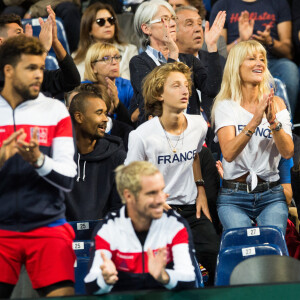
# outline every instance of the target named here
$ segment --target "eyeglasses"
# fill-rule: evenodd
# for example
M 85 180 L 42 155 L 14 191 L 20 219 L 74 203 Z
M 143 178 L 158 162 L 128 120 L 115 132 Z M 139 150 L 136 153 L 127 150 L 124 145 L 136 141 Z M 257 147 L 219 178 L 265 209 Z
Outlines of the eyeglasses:
M 100 18 L 96 19 L 96 23 L 101 27 L 103 27 L 106 23 L 106 21 L 108 21 L 110 25 L 115 25 L 116 21 L 116 19 L 112 16 L 113 17 L 104 18 Z
M 107 63 L 105 64 L 109 64 L 113 63 L 113 60 L 117 61 L 115 62 L 120 62 L 122 58 L 122 56 L 120 55 L 118 56 L 105 56 L 101 59 L 100 59 L 93 61 L 93 63 L 102 62 Z
M 176 22 L 178 21 L 178 17 L 176 16 L 170 16 L 172 17 L 167 16 L 164 16 L 160 17 L 160 18 L 149 21 L 148 24 L 151 24 L 163 22 L 170 23 L 171 19 L 172 20 Z

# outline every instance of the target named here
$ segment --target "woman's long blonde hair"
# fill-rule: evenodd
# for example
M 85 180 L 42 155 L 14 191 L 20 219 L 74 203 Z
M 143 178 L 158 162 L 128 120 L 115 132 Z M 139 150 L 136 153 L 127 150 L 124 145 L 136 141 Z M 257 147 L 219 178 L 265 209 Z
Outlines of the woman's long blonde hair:
M 220 101 L 227 100 L 231 100 L 236 101 L 240 106 L 242 99 L 242 81 L 240 75 L 240 67 L 244 61 L 247 55 L 251 55 L 255 53 L 261 53 L 263 56 L 265 61 L 266 67 L 264 74 L 263 79 L 258 85 L 258 100 L 260 101 L 264 95 L 269 93 L 272 86 L 274 87 L 274 80 L 267 67 L 266 51 L 262 44 L 254 40 L 247 41 L 241 42 L 234 46 L 230 51 L 225 65 L 221 87 L 220 91 L 216 97 L 213 105 L 211 114 L 212 122 L 214 124 L 214 117 L 215 109 L 217 105 Z

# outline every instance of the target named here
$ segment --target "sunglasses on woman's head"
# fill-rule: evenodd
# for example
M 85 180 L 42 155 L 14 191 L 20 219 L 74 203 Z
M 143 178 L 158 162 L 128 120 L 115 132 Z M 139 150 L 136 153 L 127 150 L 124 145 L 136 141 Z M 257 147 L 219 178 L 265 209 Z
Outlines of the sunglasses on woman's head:
M 104 18 L 100 18 L 96 19 L 96 23 L 101 27 L 103 27 L 105 25 L 106 21 L 108 21 L 110 25 L 115 25 L 116 20 L 115 19 L 113 16 L 112 17 Z

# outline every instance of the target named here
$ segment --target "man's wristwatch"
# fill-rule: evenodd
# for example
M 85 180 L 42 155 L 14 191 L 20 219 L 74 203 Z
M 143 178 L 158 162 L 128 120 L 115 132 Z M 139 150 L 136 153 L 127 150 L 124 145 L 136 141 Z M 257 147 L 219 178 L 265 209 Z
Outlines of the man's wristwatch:
M 36 162 L 33 163 L 33 166 L 36 168 L 40 168 L 42 167 L 44 163 L 45 157 L 43 153 L 42 152 Z
M 203 179 L 198 179 L 200 180 L 195 181 L 196 186 L 203 186 L 204 188 L 205 184 L 205 183 Z

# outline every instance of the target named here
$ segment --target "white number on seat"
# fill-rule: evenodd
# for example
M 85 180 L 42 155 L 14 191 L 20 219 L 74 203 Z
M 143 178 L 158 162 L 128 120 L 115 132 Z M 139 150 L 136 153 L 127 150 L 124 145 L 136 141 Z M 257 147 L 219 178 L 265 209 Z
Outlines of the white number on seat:
M 245 256 L 255 255 L 256 254 L 255 249 L 255 247 L 251 247 L 247 248 L 242 248 L 242 255 Z
M 80 223 L 77 223 L 77 230 L 88 230 L 89 228 L 89 222 L 84 222 Z
M 260 229 L 258 228 L 249 228 L 251 229 L 247 229 L 247 236 L 259 236 L 260 234 Z
M 74 250 L 84 249 L 84 242 L 74 242 L 72 243 L 73 249 Z

